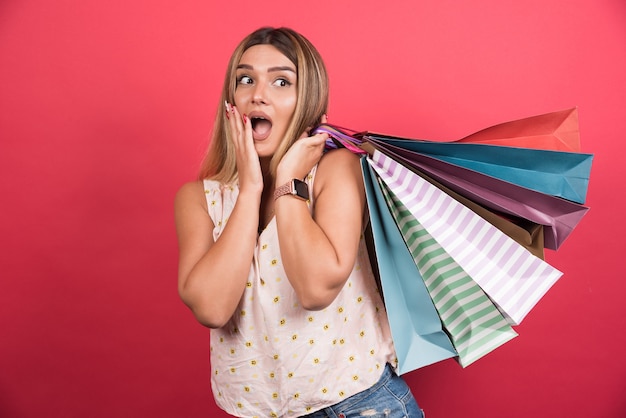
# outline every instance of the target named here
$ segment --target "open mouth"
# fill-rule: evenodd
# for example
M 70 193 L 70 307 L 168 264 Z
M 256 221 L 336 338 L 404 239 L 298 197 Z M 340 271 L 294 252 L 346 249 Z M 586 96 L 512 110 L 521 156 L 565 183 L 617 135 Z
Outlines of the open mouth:
M 260 117 L 251 117 L 251 124 L 253 132 L 253 138 L 256 140 L 262 140 L 266 139 L 269 135 L 271 131 L 272 127 L 272 122 L 266 118 Z

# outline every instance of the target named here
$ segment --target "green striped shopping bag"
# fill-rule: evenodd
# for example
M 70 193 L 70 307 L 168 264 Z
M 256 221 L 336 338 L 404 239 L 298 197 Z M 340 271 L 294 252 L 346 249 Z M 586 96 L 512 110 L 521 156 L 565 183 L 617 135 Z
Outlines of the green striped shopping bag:
M 517 336 L 515 332 L 501 313 L 480 287 L 440 246 L 382 181 L 378 178 L 379 183 L 391 212 L 410 251 L 446 330 L 450 336 L 458 355 L 457 359 L 460 365 L 465 367 Z

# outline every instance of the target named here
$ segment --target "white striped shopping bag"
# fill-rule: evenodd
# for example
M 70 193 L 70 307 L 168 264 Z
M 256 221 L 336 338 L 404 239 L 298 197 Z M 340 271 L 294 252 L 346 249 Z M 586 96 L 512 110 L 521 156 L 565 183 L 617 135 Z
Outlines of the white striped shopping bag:
M 476 282 L 450 257 L 388 188 L 378 179 L 391 213 L 412 255 L 441 320 L 458 354 L 457 360 L 461 366 L 465 367 L 517 336 L 505 318 Z
M 508 236 L 447 194 L 397 162 L 376 150 L 368 161 L 381 179 L 387 189 L 391 191 L 449 256 L 480 286 L 512 325 L 518 325 L 562 274 L 556 269 L 532 254 Z

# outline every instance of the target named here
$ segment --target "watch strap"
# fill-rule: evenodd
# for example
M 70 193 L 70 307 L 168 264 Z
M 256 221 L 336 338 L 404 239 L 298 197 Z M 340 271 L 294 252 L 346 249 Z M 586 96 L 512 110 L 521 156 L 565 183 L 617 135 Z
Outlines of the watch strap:
M 273 195 L 274 199 L 275 200 L 282 196 L 289 194 L 293 194 L 293 181 L 289 181 L 281 186 L 276 188 Z
M 303 181 L 295 178 L 287 183 L 281 186 L 276 188 L 273 196 L 275 200 L 280 197 L 286 195 L 291 195 L 303 200 L 308 200 L 309 196 L 308 185 Z

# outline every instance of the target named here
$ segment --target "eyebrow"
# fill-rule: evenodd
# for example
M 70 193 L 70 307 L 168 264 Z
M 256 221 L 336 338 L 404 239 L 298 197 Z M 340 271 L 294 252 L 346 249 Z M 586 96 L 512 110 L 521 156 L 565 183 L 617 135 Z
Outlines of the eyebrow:
M 278 66 L 274 67 L 269 67 L 267 71 L 268 73 L 270 72 L 285 71 L 289 71 L 295 73 L 295 69 L 289 66 Z M 254 69 L 252 65 L 246 64 L 239 64 L 236 69 L 247 69 L 252 70 Z

